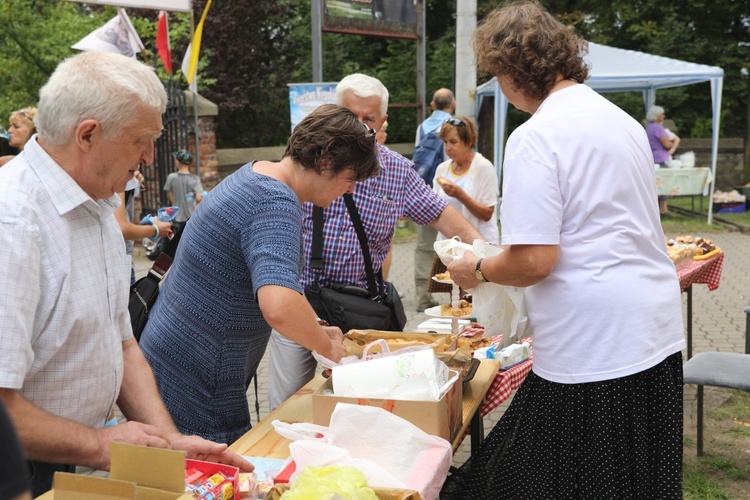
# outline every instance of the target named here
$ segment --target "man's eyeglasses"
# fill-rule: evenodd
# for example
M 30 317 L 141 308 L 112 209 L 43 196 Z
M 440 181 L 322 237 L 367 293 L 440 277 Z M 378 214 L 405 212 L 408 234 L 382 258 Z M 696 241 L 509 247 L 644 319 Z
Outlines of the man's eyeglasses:
M 450 118 L 445 122 L 457 127 L 460 126 L 464 126 L 465 124 L 461 119 L 455 118 Z

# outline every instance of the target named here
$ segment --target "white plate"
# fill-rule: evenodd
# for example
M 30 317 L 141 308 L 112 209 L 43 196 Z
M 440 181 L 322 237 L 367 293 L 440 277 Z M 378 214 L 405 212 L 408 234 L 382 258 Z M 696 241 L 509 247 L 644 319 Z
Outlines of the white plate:
M 432 280 L 433 280 L 436 282 L 444 284 L 454 284 L 454 281 L 451 279 L 439 279 L 434 276 L 432 276 Z
M 470 318 L 474 317 L 472 313 L 463 316 L 443 315 L 441 313 L 441 306 L 435 306 L 424 310 L 424 313 L 429 316 L 433 317 L 463 319 Z

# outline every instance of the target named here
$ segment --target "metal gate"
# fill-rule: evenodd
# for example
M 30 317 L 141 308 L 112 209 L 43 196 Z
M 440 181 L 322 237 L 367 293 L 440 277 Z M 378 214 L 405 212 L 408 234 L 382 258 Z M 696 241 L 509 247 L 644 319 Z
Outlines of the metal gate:
M 146 189 L 141 192 L 141 218 L 149 213 L 155 215 L 158 209 L 169 204 L 167 196 L 163 189 L 167 176 L 174 171 L 174 163 L 172 152 L 182 149 L 188 149 L 189 144 L 185 93 L 180 89 L 176 80 L 171 79 L 164 83 L 168 101 L 166 111 L 162 117 L 163 125 L 163 132 L 160 138 L 156 141 L 153 165 L 143 167 L 142 172 L 146 181 Z

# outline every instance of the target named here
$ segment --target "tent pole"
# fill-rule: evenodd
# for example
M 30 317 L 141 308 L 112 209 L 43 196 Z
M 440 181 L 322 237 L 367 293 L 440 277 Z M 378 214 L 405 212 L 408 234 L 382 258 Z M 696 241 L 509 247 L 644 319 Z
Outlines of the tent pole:
M 711 170 L 712 174 L 712 179 L 710 183 L 709 194 L 708 220 L 708 224 L 712 224 L 713 214 L 713 195 L 716 179 L 716 171 L 718 151 L 718 144 L 720 124 L 720 116 L 721 102 L 723 82 L 723 78 L 712 78 L 710 82 L 711 84 L 711 92 L 713 109 L 712 132 Z

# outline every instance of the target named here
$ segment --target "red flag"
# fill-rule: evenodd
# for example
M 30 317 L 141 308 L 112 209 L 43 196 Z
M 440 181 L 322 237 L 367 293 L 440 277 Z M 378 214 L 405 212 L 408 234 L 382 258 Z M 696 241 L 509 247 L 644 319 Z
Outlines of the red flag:
M 167 20 L 167 13 L 164 11 L 160 11 L 158 19 L 158 23 L 156 41 L 156 45 L 159 57 L 160 57 L 164 65 L 166 72 L 171 75 L 172 74 L 171 51 Z

